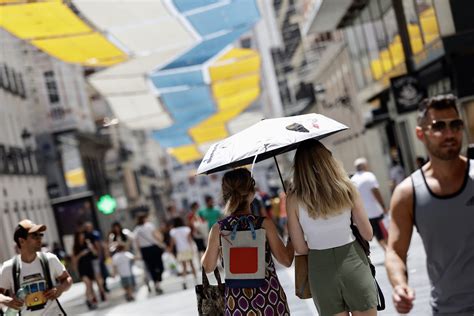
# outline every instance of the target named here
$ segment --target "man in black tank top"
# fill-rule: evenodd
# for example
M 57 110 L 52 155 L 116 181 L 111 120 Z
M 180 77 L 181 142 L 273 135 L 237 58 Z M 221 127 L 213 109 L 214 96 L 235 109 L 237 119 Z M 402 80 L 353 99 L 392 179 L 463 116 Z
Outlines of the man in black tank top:
M 386 257 L 386 267 L 393 290 L 392 298 L 398 312 L 407 313 L 412 309 L 414 301 L 414 292 L 408 284 L 406 260 L 414 225 L 416 227 L 423 241 L 427 257 L 427 269 L 431 284 L 431 304 L 434 315 L 442 314 L 474 315 L 474 161 L 460 155 L 464 125 L 457 110 L 455 97 L 451 95 L 442 95 L 423 100 L 419 106 L 416 136 L 425 145 L 430 161 L 404 180 L 394 191 L 391 202 L 392 221 L 390 225 L 388 245 Z

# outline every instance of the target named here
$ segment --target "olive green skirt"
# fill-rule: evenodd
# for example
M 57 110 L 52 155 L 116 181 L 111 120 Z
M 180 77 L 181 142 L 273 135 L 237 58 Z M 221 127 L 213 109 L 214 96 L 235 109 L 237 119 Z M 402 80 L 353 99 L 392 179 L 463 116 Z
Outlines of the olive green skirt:
M 308 273 L 311 290 L 314 302 L 319 312 L 320 316 L 327 316 L 332 315 L 346 311 L 365 311 L 376 307 L 378 298 L 376 286 L 371 273 L 367 257 L 358 243 L 356 241 L 339 247 L 322 250 L 310 250 L 308 254 Z

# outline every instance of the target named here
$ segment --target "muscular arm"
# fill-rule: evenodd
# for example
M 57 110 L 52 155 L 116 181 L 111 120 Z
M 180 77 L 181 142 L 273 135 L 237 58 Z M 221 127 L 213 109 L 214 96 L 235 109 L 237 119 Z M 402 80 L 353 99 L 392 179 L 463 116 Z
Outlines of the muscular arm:
M 388 276 L 394 290 L 393 298 L 397 311 L 404 313 L 410 311 L 413 305 L 413 301 L 414 297 L 413 290 L 409 288 L 408 284 L 407 263 L 407 254 L 412 236 L 414 221 L 413 214 L 413 191 L 411 179 L 407 178 L 395 188 L 391 201 L 391 221 L 389 229 L 389 234 L 385 265 L 387 270 Z
M 294 256 L 294 250 L 291 241 L 288 242 L 286 246 L 283 243 L 274 224 L 271 219 L 267 218 L 266 217 L 262 225 L 266 232 L 266 236 L 272 253 L 274 255 L 278 262 L 287 267 L 291 266 Z

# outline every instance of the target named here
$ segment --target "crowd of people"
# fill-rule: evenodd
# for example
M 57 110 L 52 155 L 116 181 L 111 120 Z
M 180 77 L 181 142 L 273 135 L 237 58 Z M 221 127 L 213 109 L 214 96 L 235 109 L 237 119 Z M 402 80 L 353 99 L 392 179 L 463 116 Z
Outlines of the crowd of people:
M 354 163 L 356 172 L 350 177 L 326 147 L 317 140 L 310 139 L 300 143 L 296 150 L 291 181 L 286 182 L 287 192 L 280 192 L 272 198 L 257 187 L 248 169 L 240 168 L 225 172 L 222 181 L 222 211 L 215 206 L 214 197 L 204 197 L 205 206 L 201 209 L 198 202 L 193 202 L 187 212 L 179 211 L 174 203 L 167 208 L 167 218 L 158 229 L 148 218 L 148 214 L 139 214 L 134 231 L 125 229 L 118 223 L 114 223 L 107 237 L 103 238 L 90 222 L 84 223 L 75 234 L 71 267 L 85 284 L 87 305 L 94 310 L 99 300 L 107 300 L 107 279 L 110 274 L 119 276 L 127 301 L 132 301 L 137 283 L 133 271 L 134 260 L 142 259 L 145 267 L 144 278 L 147 287 L 152 281 L 156 295 L 162 294 L 161 280 L 165 269 L 164 254 L 175 257 L 186 290 L 186 274 L 191 273 L 196 281 L 198 268 L 195 263 L 199 257 L 205 273 L 211 273 L 222 263 L 228 267 L 225 271 L 228 282 L 225 292 L 225 315 L 259 314 L 290 315 L 287 297 L 277 275 L 274 259 L 287 268 L 292 264 L 295 254 L 307 256 L 309 285 L 314 303 L 320 315 L 376 315 L 379 297 L 363 242 L 355 237 L 370 241 L 374 235 L 386 254 L 386 269 L 393 288 L 392 299 L 397 312 L 407 313 L 414 307 L 415 295 L 408 281 L 407 255 L 414 227 L 419 231 L 427 256 L 428 275 L 431 283 L 431 304 L 434 315 L 471 315 L 474 311 L 474 251 L 472 246 L 474 242 L 474 162 L 461 155 L 463 122 L 459 115 L 454 97 L 448 95 L 427 99 L 420 104 L 416 135 L 426 148 L 428 159 L 419 158 L 417 170 L 402 180 L 405 174 L 398 161 L 394 160 L 390 174 L 392 196 L 389 208 L 384 204 L 377 179 L 370 169 L 366 158 L 358 158 Z M 20 255 L 4 263 L 0 277 L 0 303 L 17 310 L 25 303 L 19 296 L 17 280 L 11 278 L 21 259 L 21 270 L 18 274 L 22 288 L 33 282 L 47 282 L 41 257 L 41 239 L 46 227 L 27 220 L 19 223 L 14 236 Z M 47 258 L 54 282 L 44 287 L 42 308 L 60 309 L 57 298 L 72 285 L 71 277 L 63 265 L 64 253 L 57 244 Z M 238 233 L 247 231 L 255 241 L 257 231 L 264 232 L 263 257 L 246 248 L 236 249 L 236 253 L 251 254 L 243 260 L 229 250 Z M 256 276 L 259 259 L 264 261 L 264 275 Z M 383 218 L 389 213 L 391 217 L 388 233 Z M 234 279 L 240 273 L 246 274 L 247 279 Z M 38 280 L 27 277 L 27 273 L 39 276 Z M 112 271 L 106 267 L 109 260 L 113 267 Z M 93 283 L 97 284 L 98 297 L 94 290 Z M 29 309 L 40 308 L 33 305 Z

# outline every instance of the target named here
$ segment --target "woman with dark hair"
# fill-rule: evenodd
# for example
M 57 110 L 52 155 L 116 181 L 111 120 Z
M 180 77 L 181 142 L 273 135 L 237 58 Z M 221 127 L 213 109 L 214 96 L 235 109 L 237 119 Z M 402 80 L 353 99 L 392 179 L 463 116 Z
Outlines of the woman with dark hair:
M 117 245 L 121 244 L 125 247 L 125 251 L 130 251 L 132 245 L 131 238 L 125 234 L 124 230 L 119 222 L 115 221 L 117 222 L 112 223 L 111 228 L 111 230 L 108 236 L 108 248 L 112 256 L 115 253 Z
M 195 280 L 197 279 L 195 267 L 194 268 L 193 259 L 194 255 L 193 246 L 194 242 L 192 237 L 191 230 L 188 226 L 185 226 L 183 219 L 179 217 L 173 218 L 173 227 L 170 231 L 170 236 L 171 238 L 169 248 L 169 252 L 176 245 L 177 257 L 177 261 L 182 264 L 183 289 L 187 288 L 185 279 L 188 271 L 187 266 L 189 265 Z
M 291 241 L 285 246 L 279 236 L 278 231 L 272 220 L 268 218 L 252 215 L 250 206 L 255 194 L 255 182 L 248 170 L 244 168 L 239 168 L 225 173 L 222 180 L 222 191 L 226 217 L 212 226 L 209 237 L 208 246 L 202 260 L 202 266 L 207 274 L 215 270 L 220 253 L 220 240 L 221 230 L 227 230 L 235 225 L 239 225 L 239 230 L 251 230 L 250 222 L 255 230 L 262 228 L 265 230 L 266 241 L 265 248 L 265 278 L 262 286 L 251 288 L 225 288 L 225 315 L 247 315 L 251 314 L 260 315 L 290 315 L 285 292 L 279 281 L 273 260 L 272 255 L 284 266 L 289 267 L 294 259 L 294 251 Z M 247 221 L 240 221 L 244 216 Z
M 85 238 L 85 234 L 81 231 L 75 232 L 73 250 L 73 265 L 84 283 L 86 287 L 86 302 L 89 309 L 97 309 L 97 300 L 93 288 L 93 281 L 96 280 L 99 287 L 99 290 L 102 298 L 105 298 L 105 290 L 103 287 L 103 283 L 98 280 L 93 265 L 93 261 L 97 259 L 97 253 L 94 246 L 91 244 L 90 240 Z
M 372 239 L 373 232 L 357 190 L 348 177 L 345 171 L 328 150 L 318 141 L 312 139 L 303 142 L 298 146 L 294 159 L 293 182 L 287 196 L 288 229 L 296 251 L 300 254 L 308 254 L 308 272 L 310 287 L 314 302 L 320 315 L 348 316 L 350 312 L 353 316 L 371 316 L 377 314 L 377 291 L 366 254 L 355 238 L 350 227 L 352 217 L 363 238 L 368 241 Z
M 151 222 L 147 221 L 148 215 L 144 214 L 137 217 L 137 225 L 134 231 L 136 247 L 140 250 L 142 258 L 148 271 L 152 278 L 155 284 L 155 290 L 156 294 L 162 294 L 163 292 L 160 286 L 160 282 L 162 281 L 162 274 L 164 269 L 163 265 L 162 256 L 164 247 L 161 234 Z
M 194 241 L 196 244 L 199 254 L 200 259 L 206 248 L 205 241 L 207 236 L 208 226 L 206 222 L 198 215 L 199 205 L 196 201 L 190 204 L 190 210 L 186 217 L 188 221 L 188 226 L 190 227 Z

